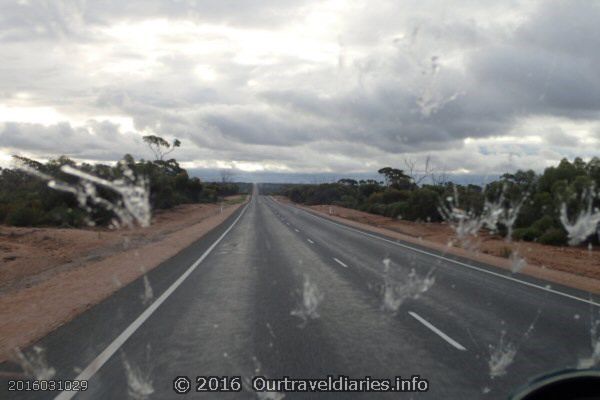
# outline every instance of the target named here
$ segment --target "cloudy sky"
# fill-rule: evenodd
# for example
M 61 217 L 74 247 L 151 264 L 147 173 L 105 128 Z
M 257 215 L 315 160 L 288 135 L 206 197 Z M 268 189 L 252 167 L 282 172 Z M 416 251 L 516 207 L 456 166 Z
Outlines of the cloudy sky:
M 600 3 L 592 1 L 391 0 L 321 1 L 293 0 L 71 0 L 0 0 L 0 166 L 8 166 L 12 153 L 44 160 L 64 153 L 75 159 L 109 161 L 119 159 L 125 153 L 147 158 L 151 156 L 140 137 L 149 133 L 182 140 L 183 146 L 172 154 L 188 168 L 235 168 L 247 171 L 297 172 L 371 172 L 384 165 L 403 166 L 402 159 L 422 160 L 429 154 L 437 167 L 451 173 L 492 174 L 523 168 L 543 169 L 563 158 L 600 156 Z

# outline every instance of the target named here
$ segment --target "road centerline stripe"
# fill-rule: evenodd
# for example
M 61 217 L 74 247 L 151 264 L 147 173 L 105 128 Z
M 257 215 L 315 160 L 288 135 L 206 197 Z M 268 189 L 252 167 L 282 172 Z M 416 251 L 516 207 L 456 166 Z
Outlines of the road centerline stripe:
M 365 236 L 383 241 L 404 248 L 411 250 L 415 252 L 427 255 L 471 269 L 524 285 L 561 296 L 567 298 L 595 306 L 600 308 L 600 303 L 590 299 L 587 299 L 573 295 L 545 286 L 543 286 L 489 270 L 469 264 L 441 255 L 410 246 L 400 242 L 391 240 L 380 236 L 361 231 L 361 230 L 330 220 L 325 217 L 319 216 L 305 210 L 298 208 L 306 214 L 312 217 L 350 231 L 358 233 Z
M 335 261 L 342 266 L 346 268 L 348 268 L 348 264 L 347 266 L 345 263 L 338 259 L 334 257 L 333 258 L 334 262 Z
M 407 313 L 439 336 L 452 346 L 461 351 L 466 351 L 467 349 L 459 343 L 453 339 L 436 327 L 416 313 L 411 311 Z
M 174 282 L 147 308 L 89 364 L 74 380 L 90 380 L 93 376 L 121 347 L 170 295 L 179 287 L 192 272 L 196 269 L 237 223 L 244 213 L 252 200 L 250 200 L 235 220 L 203 254 Z M 63 391 L 54 398 L 54 400 L 69 400 L 80 392 L 74 391 Z

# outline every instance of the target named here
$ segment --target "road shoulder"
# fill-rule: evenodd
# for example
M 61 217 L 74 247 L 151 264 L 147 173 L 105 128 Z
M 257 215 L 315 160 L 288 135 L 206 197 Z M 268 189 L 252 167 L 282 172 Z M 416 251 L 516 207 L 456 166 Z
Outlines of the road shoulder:
M 110 296 L 115 292 L 175 255 L 220 225 L 248 201 L 223 207 L 223 211 L 211 215 L 184 228 L 167 233 L 159 240 L 131 249 L 118 252 L 99 261 L 87 263 L 80 267 L 57 273 L 34 285 L 5 292 L 0 295 L 0 361 L 9 359 L 14 348 L 24 348 Z
M 381 235 L 386 237 L 433 250 L 441 254 L 452 255 L 471 260 L 506 271 L 511 271 L 514 263 L 509 259 L 473 251 L 469 251 L 460 247 L 449 246 L 419 238 L 417 238 L 385 228 L 379 227 L 356 221 L 306 206 L 285 201 L 286 203 L 338 223 Z M 596 294 L 600 294 L 600 280 L 587 277 L 528 263 L 516 276 L 522 274 L 554 283 Z M 281 199 L 276 199 L 276 201 L 281 201 Z

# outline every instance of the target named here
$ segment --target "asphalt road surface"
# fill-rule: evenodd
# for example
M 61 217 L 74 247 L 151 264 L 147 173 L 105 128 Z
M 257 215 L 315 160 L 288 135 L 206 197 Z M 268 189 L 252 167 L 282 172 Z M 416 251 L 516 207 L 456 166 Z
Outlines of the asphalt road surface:
M 54 379 L 88 379 L 89 389 L 74 396 L 78 399 L 152 399 L 189 398 L 226 399 L 280 399 L 275 393 L 254 393 L 248 385 L 255 374 L 268 377 L 319 378 L 342 375 L 354 378 L 409 378 L 416 375 L 429 381 L 426 393 L 285 393 L 285 398 L 325 398 L 502 399 L 536 375 L 576 366 L 581 359 L 591 356 L 590 320 L 599 310 L 588 294 L 477 264 L 347 227 L 256 193 L 250 202 L 214 231 L 149 273 L 147 277 L 153 292 L 152 302 L 143 301 L 145 286 L 141 278 L 43 339 L 36 345 L 46 350 L 49 365 L 57 371 Z M 187 395 L 177 395 L 172 388 L 176 376 L 188 376 L 193 382 L 197 376 L 242 377 L 244 389 L 238 393 L 195 393 L 196 381 Z M 1 397 L 8 393 L 10 398 L 47 398 L 70 399 L 75 392 L 8 392 L 5 378 Z M 3 372 L 16 367 L 4 363 Z

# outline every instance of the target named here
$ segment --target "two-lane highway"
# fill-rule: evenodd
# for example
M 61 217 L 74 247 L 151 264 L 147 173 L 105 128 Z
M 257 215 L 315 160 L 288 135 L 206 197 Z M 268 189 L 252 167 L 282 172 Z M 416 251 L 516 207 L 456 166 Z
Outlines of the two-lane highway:
M 139 280 L 38 343 L 48 351 L 50 365 L 57 370 L 57 378 L 89 378 L 89 390 L 74 397 L 84 399 L 167 398 L 257 398 L 257 394 L 247 390 L 237 393 L 175 395 L 171 383 L 176 376 L 241 376 L 248 380 L 253 376 L 312 378 L 334 375 L 382 378 L 420 376 L 429 380 L 429 392 L 381 395 L 386 398 L 501 399 L 535 375 L 577 365 L 579 359 L 590 355 L 590 314 L 598 309 L 584 294 L 564 288 L 547 288 L 545 282 L 502 274 L 491 268 L 459 260 L 350 228 L 255 192 L 250 203 L 215 232 L 147 275 L 157 298 L 148 308 L 138 301 L 143 285 Z M 286 398 L 376 398 L 375 393 L 314 394 L 286 393 Z M 49 398 L 41 393 L 29 393 L 18 398 Z M 71 398 L 72 393 L 64 392 L 59 399 Z

